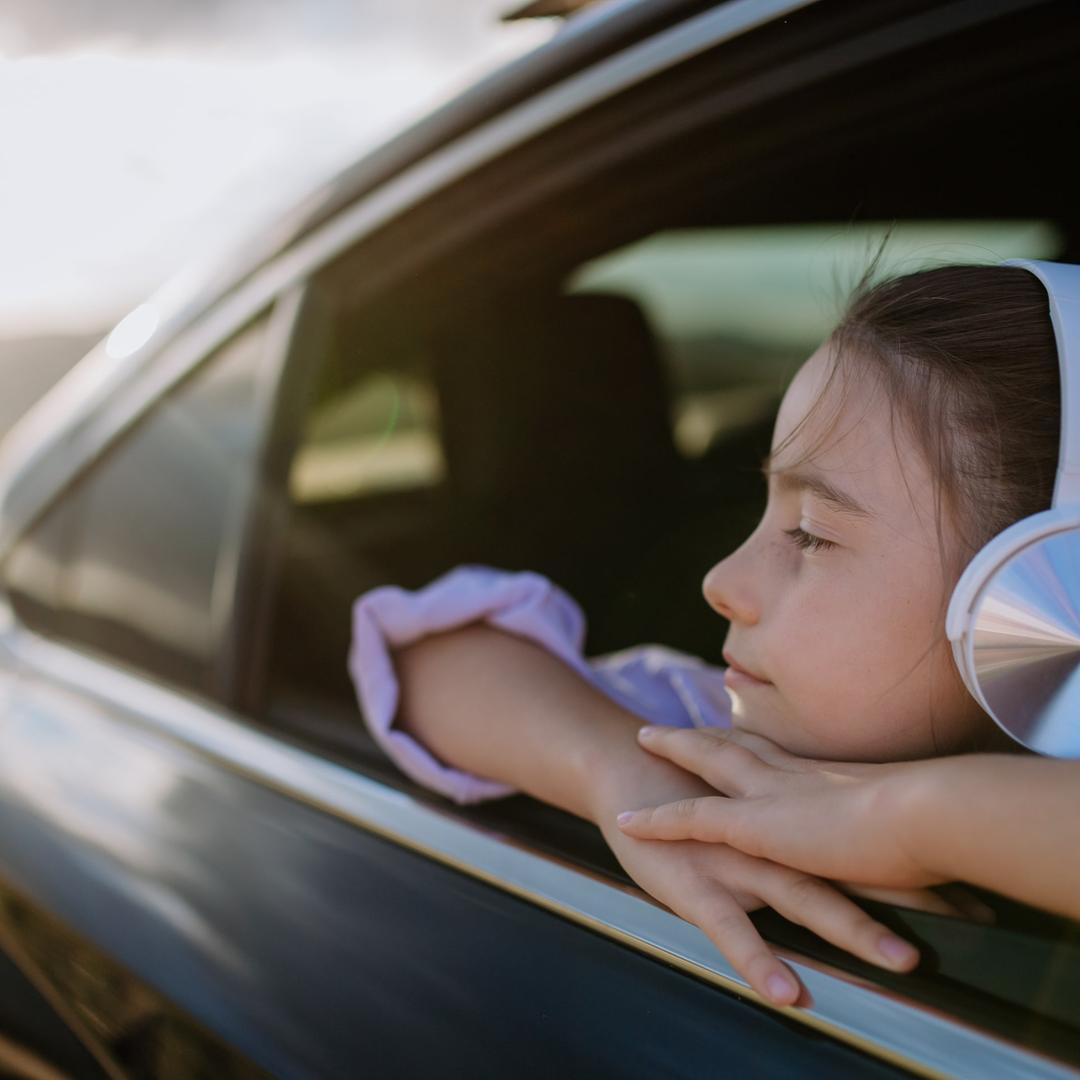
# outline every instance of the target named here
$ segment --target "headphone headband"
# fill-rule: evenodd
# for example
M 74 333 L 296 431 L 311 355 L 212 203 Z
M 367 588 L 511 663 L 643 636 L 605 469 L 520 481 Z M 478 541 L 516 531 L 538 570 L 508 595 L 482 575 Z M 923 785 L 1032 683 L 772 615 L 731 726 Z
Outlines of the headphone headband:
M 1036 276 L 1046 288 L 1059 361 L 1061 389 L 1061 423 L 1059 460 L 1051 508 L 1011 525 L 979 551 L 961 576 L 950 602 L 945 626 L 957 666 L 969 691 L 1005 732 L 1028 748 L 1053 756 L 1080 757 L 1080 266 L 1032 260 L 1010 260 L 1002 265 L 1024 268 Z
M 1080 502 L 1080 266 L 1053 262 L 1015 259 L 1006 261 L 1001 265 L 1018 267 L 1028 270 L 1039 279 L 1047 291 L 1059 362 L 1061 389 L 1061 426 L 1059 460 L 1052 505 L 1056 508 Z

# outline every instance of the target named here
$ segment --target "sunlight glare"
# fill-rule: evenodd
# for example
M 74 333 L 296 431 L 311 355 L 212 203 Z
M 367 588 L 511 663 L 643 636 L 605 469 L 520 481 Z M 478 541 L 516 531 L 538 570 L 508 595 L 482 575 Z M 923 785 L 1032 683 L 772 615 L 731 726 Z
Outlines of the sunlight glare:
M 106 354 L 113 359 L 123 359 L 133 354 L 144 346 L 154 334 L 160 322 L 160 315 L 155 305 L 146 303 L 137 307 L 116 326 L 109 336 L 106 343 Z

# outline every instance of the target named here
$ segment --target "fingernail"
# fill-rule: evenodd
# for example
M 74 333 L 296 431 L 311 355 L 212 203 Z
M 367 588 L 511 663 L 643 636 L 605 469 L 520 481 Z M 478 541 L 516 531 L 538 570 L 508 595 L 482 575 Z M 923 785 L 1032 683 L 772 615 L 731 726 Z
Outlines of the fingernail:
M 783 1004 L 795 1000 L 798 994 L 798 989 L 791 977 L 778 973 L 774 973 L 767 978 L 766 983 L 767 992 L 770 999 L 779 1004 Z
M 656 726 L 644 726 L 638 730 L 638 738 L 644 740 L 652 738 L 656 733 Z
M 892 935 L 884 935 L 879 939 L 878 948 L 880 953 L 893 964 L 906 966 L 918 959 L 918 952 L 916 948 L 907 942 Z
M 633 812 L 628 811 L 618 814 L 616 820 L 619 825 L 623 825 L 630 821 L 633 816 Z

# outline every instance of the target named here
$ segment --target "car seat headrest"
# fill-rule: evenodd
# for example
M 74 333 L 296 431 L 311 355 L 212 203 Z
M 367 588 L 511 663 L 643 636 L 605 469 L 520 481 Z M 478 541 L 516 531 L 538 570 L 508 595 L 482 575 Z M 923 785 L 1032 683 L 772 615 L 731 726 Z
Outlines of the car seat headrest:
M 553 494 L 592 487 L 602 494 L 641 482 L 674 462 L 667 389 L 658 348 L 640 307 L 627 297 L 603 294 L 573 294 L 545 302 L 524 302 L 503 313 L 491 333 L 466 342 L 456 341 L 439 375 L 446 419 L 444 434 L 452 481 L 469 494 L 495 498 L 510 497 L 526 488 L 532 496 L 546 488 Z

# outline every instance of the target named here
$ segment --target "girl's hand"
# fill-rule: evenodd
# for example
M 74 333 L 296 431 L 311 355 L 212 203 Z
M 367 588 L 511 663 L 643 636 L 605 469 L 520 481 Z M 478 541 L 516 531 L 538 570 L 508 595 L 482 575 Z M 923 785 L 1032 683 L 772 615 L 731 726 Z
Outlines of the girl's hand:
M 821 879 L 721 845 L 687 841 L 671 843 L 634 839 L 617 833 L 607 839 L 620 863 L 638 884 L 675 913 L 701 929 L 743 978 L 765 999 L 777 1005 L 799 1004 L 803 993 L 796 976 L 779 961 L 746 914 L 766 906 L 868 962 L 896 971 L 908 971 L 918 963 L 918 950 L 880 924 L 835 887 Z
M 876 886 L 907 888 L 951 880 L 967 881 L 1073 919 L 1080 919 L 1080 861 L 1073 857 L 1080 844 L 1080 762 L 1007 754 L 975 754 L 886 765 L 836 763 L 796 759 L 765 739 L 737 732 L 727 737 L 663 729 L 640 739 L 664 765 L 673 762 L 702 776 L 733 798 L 693 798 L 628 816 L 626 834 L 638 837 L 692 837 L 728 845 L 811 873 Z
M 765 738 L 735 731 L 717 732 L 646 727 L 638 735 L 645 749 L 699 776 L 724 795 L 685 799 L 620 815 L 619 826 L 627 835 L 648 840 L 693 840 L 730 845 L 739 851 L 806 872 L 877 889 L 912 889 L 940 883 L 946 879 L 925 865 L 918 852 L 905 843 L 905 801 L 917 795 L 919 762 L 882 765 L 818 761 L 794 757 Z
M 599 765 L 593 774 L 591 818 L 598 823 L 620 864 L 640 886 L 680 916 L 700 927 L 739 973 L 765 999 L 781 1006 L 799 1003 L 802 989 L 792 972 L 775 956 L 746 914 L 766 905 L 843 949 L 889 970 L 908 971 L 918 962 L 918 952 L 865 912 L 838 888 L 814 876 L 720 845 L 689 840 L 675 843 L 636 839 L 616 827 L 615 813 L 629 803 L 699 796 L 710 791 L 704 783 L 648 755 L 637 755 L 640 763 L 612 768 Z

